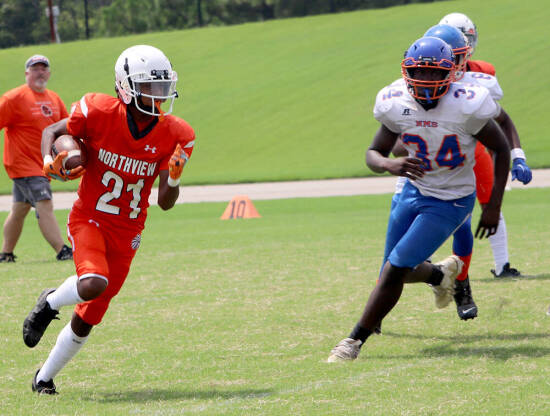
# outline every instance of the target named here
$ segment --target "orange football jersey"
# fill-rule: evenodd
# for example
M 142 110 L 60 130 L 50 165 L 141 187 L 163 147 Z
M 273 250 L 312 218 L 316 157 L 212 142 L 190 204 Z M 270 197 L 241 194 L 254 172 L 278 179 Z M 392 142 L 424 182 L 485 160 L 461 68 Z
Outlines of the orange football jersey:
M 493 65 L 487 62 L 479 60 L 473 61 L 475 60 L 469 60 L 467 64 L 467 71 L 472 72 L 478 72 L 485 73 L 490 75 L 495 76 L 496 72 L 496 71 Z
M 43 161 L 41 153 L 41 145 L 42 129 L 68 116 L 64 103 L 57 94 L 47 89 L 41 93 L 33 91 L 28 85 L 24 84 L 5 93 L 0 99 L 0 129 L 6 128 L 5 134 L 3 160 L 5 168 L 10 178 L 14 178 L 34 176 L 43 176 Z
M 178 142 L 190 157 L 193 149 L 195 137 L 193 129 L 183 120 L 169 114 L 161 121 L 156 118 L 151 126 L 139 134 L 127 110 L 127 106 L 118 99 L 104 94 L 92 93 L 86 95 L 74 105 L 68 121 L 68 130 L 70 134 L 83 140 L 86 146 L 86 172 L 82 177 L 78 192 L 79 199 L 74 204 L 73 209 L 101 222 L 106 222 L 117 227 L 140 232 L 144 228 L 150 192 L 160 170 L 167 170 L 169 160 Z

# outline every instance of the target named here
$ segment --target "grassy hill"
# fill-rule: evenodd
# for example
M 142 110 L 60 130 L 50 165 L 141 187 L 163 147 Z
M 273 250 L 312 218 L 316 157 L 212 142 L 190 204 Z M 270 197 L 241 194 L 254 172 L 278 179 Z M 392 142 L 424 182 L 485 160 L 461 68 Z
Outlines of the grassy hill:
M 520 2 L 513 0 L 467 0 L 440 2 L 270 22 L 172 32 L 153 33 L 136 36 L 1 50 L 0 92 L 23 83 L 23 63 L 30 54 L 43 53 L 52 60 L 52 77 L 49 86 L 60 94 L 67 106 L 88 91 L 113 93 L 114 63 L 122 50 L 134 44 L 150 44 L 161 48 L 171 60 L 179 75 L 178 89 L 181 97 L 175 104 L 175 114 L 186 119 L 197 130 L 196 150 L 186 172 L 185 183 L 216 183 L 366 176 L 372 173 L 364 166 L 364 153 L 378 125 L 371 114 L 376 91 L 400 76 L 400 62 L 404 50 L 429 27 L 449 12 L 460 11 L 469 15 L 478 25 L 479 41 L 474 58 L 493 62 L 505 94 L 502 105 L 515 121 L 531 167 L 550 166 L 550 141 L 539 133 L 546 110 L 542 104 L 549 91 L 546 82 L 550 58 L 546 52 L 550 31 L 547 23 L 550 18 L 550 10 L 543 0 Z M 0 192 L 10 192 L 11 185 L 2 169 L 0 180 Z M 74 189 L 75 184 L 55 184 L 55 189 Z

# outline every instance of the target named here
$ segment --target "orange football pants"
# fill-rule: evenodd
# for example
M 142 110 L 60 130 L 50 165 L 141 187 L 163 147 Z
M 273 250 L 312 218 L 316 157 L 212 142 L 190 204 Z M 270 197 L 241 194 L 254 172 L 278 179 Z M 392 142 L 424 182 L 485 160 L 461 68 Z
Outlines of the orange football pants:
M 491 196 L 494 180 L 494 169 L 492 157 L 484 146 L 478 141 L 475 151 L 475 162 L 474 171 L 476 179 L 476 188 L 477 198 L 480 204 L 487 204 L 489 201 Z
M 109 306 L 111 299 L 118 294 L 128 274 L 132 260 L 139 246 L 141 236 L 138 232 L 121 229 L 96 222 L 83 214 L 73 209 L 69 215 L 68 234 L 73 247 L 73 257 L 76 268 L 78 279 L 94 276 L 103 277 L 108 281 L 107 287 L 103 293 L 95 299 L 75 305 L 75 312 L 83 321 L 91 325 L 96 325 L 100 323 Z

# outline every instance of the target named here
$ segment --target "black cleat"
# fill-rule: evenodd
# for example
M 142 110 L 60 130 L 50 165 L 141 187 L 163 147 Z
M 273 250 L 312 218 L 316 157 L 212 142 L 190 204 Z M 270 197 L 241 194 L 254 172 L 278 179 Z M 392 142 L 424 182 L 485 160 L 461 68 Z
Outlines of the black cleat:
M 469 276 L 463 281 L 456 280 L 455 285 L 455 290 L 454 299 L 457 306 L 457 313 L 460 319 L 464 320 L 473 319 L 477 316 L 477 307 L 472 296 L 471 289 L 469 281 Z
M 51 321 L 57 319 L 58 311 L 52 309 L 46 300 L 47 295 L 55 291 L 52 287 L 44 290 L 40 295 L 35 306 L 28 315 L 23 324 L 23 339 L 26 345 L 30 348 L 32 348 L 37 345 Z
M 514 268 L 511 268 L 509 263 L 506 263 L 503 267 L 503 269 L 500 274 L 497 275 L 495 270 L 491 268 L 491 273 L 493 274 L 495 278 L 502 278 L 519 277 L 521 276 L 521 272 Z
M 53 381 L 53 379 L 46 382 L 44 381 L 38 381 L 37 383 L 37 376 L 40 370 L 37 370 L 37 371 L 34 377 L 31 385 L 32 391 L 37 393 L 40 394 L 57 395 L 56 387 Z
M 0 255 L 0 262 L 10 263 L 11 262 L 15 262 L 15 259 L 18 257 L 14 255 L 13 252 L 1 252 Z
M 63 245 L 62 249 L 60 251 L 56 256 L 56 259 L 60 261 L 69 260 L 73 259 L 73 253 L 71 248 L 66 245 Z

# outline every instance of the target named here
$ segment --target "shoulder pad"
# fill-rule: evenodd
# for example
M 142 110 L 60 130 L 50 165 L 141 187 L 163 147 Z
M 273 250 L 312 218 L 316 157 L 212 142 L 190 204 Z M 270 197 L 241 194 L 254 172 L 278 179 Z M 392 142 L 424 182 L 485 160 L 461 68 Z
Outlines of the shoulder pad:
M 377 115 L 381 115 L 389 112 L 396 102 L 398 98 L 403 96 L 405 94 L 404 83 L 400 85 L 395 82 L 379 91 L 377 95 L 375 104 L 374 109 L 374 116 L 378 119 Z
M 480 110 L 487 100 L 493 101 L 488 89 L 482 86 L 478 85 L 459 83 L 453 83 L 447 95 L 451 97 L 463 114 L 470 115 Z
M 405 82 L 403 78 L 401 77 L 399 78 L 390 84 L 390 87 L 397 88 L 405 87 Z
M 491 75 L 479 72 L 466 72 L 461 82 L 467 84 L 480 85 L 488 89 L 490 94 L 493 99 L 498 100 L 502 98 L 503 94 L 502 90 L 500 86 L 496 77 Z

